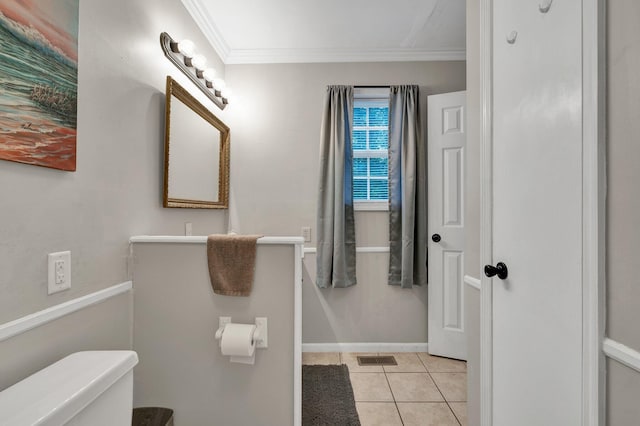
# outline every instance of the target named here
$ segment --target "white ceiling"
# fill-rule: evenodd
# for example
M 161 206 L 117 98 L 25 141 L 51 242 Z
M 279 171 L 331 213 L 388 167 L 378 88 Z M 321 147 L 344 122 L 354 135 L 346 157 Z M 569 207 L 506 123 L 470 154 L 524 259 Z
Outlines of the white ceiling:
M 319 1 L 301 0 L 181 0 L 223 61 L 228 64 L 255 63 L 403 61 L 441 60 L 465 60 L 465 0 L 323 0 Z

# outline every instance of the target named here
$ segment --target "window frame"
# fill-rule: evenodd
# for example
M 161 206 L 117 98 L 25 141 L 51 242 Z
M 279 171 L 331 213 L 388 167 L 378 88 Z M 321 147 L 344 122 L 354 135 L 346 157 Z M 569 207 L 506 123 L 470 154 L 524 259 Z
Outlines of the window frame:
M 377 106 L 381 107 L 383 106 L 388 108 L 389 104 L 389 88 L 354 88 L 354 109 L 366 102 L 368 108 Z M 383 200 L 356 200 L 354 197 L 354 211 L 389 211 L 389 199 Z M 380 149 L 376 150 L 369 149 L 363 150 L 356 150 L 352 148 L 352 159 L 361 158 L 388 158 L 388 148 L 384 150 Z M 389 126 L 367 126 L 364 128 L 358 128 L 351 122 L 352 135 L 355 130 L 384 130 L 389 131 Z M 369 175 L 366 179 L 368 185 L 371 180 L 376 180 L 376 178 Z M 388 182 L 389 177 L 387 172 L 387 178 L 377 178 Z M 352 180 L 365 180 L 354 176 Z

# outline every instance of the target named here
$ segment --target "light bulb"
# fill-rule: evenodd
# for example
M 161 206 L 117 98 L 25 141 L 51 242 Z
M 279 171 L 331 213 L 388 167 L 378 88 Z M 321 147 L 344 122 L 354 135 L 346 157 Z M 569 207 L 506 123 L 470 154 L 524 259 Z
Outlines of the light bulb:
M 186 39 L 181 41 L 178 44 L 178 48 L 179 52 L 185 56 L 185 57 L 192 58 L 194 54 L 195 50 L 195 44 L 190 40 Z
M 212 81 L 212 82 L 214 86 L 215 90 L 219 91 L 223 90 L 226 86 L 226 84 L 223 79 L 217 78 Z
M 203 71 L 203 78 L 209 82 L 213 82 L 216 73 L 215 69 L 211 68 L 208 68 Z
M 207 60 L 206 59 L 203 55 L 199 54 L 193 57 L 191 61 L 193 66 L 197 69 L 199 70 L 203 70 L 205 68 Z
M 226 87 L 221 90 L 221 96 L 226 99 L 229 100 L 232 94 L 232 90 L 230 88 Z

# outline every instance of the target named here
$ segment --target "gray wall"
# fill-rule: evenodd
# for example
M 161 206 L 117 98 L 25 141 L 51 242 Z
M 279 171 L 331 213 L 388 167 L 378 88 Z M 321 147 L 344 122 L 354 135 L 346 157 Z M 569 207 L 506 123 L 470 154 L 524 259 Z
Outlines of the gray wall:
M 132 292 L 126 292 L 105 301 L 70 314 L 36 328 L 0 342 L 0 390 L 7 388 L 39 370 L 74 352 L 89 350 L 118 350 L 131 348 Z
M 607 231 L 607 336 L 636 350 L 640 350 L 640 336 L 637 325 L 640 320 L 640 311 L 638 307 L 640 299 L 640 283 L 636 272 L 640 250 L 640 193 L 637 186 L 640 181 L 640 147 L 638 140 L 640 125 L 638 118 L 640 111 L 640 29 L 637 24 L 640 17 L 640 3 L 635 0 L 608 0 L 608 57 L 607 61 L 608 75 L 608 115 L 607 154 L 608 158 Z M 640 413 L 638 398 L 640 394 L 640 373 L 609 360 L 607 381 L 608 403 L 607 424 L 611 426 L 637 424 Z
M 134 406 L 158 405 L 174 408 L 175 425 L 204 425 L 213 424 L 240 426 L 256 424 L 285 426 L 293 424 L 293 382 L 294 250 L 292 245 L 258 246 L 254 284 L 249 298 L 214 295 L 209 279 L 205 244 L 135 244 L 133 248 L 134 262 L 134 348 L 141 360 L 134 372 Z M 256 350 L 255 365 L 230 363 L 228 357 L 222 355 L 214 334 L 218 326 L 219 316 L 230 316 L 235 323 L 254 323 L 254 317 L 268 317 L 268 348 Z
M 624 426 L 637 425 L 640 417 L 640 408 L 638 401 L 640 394 L 640 374 L 619 363 L 614 360 L 609 359 L 606 361 L 607 377 L 607 384 L 606 388 L 607 398 L 606 426 Z
M 226 212 L 161 209 L 161 197 L 165 77 L 173 74 L 186 88 L 190 84 L 164 56 L 159 43 L 159 32 L 166 31 L 177 39 L 191 37 L 200 48 L 208 45 L 179 1 L 167 0 L 81 0 L 80 5 L 77 171 L 72 173 L 4 161 L 0 161 L 0 197 L 2 204 L 0 221 L 0 324 L 127 280 L 128 237 L 137 234 L 182 233 L 186 221 L 193 222 L 195 233 L 226 230 Z M 70 353 L 80 350 L 131 348 L 131 295 L 127 294 L 81 311 L 0 343 L 0 390 Z M 47 252 L 72 250 L 72 289 L 52 296 L 47 295 Z M 213 50 L 205 49 L 205 53 L 219 70 L 224 72 Z
M 159 33 L 164 30 L 177 39 L 189 38 L 204 48 L 207 44 L 181 3 L 173 0 L 116 0 L 112 1 L 80 1 L 77 171 L 72 173 L 4 161 L 0 161 L 0 198 L 3 204 L 0 225 L 0 324 L 79 296 L 125 281 L 127 276 L 128 237 L 137 234 L 183 234 L 184 221 L 192 221 L 196 233 L 224 230 L 226 226 L 225 211 L 162 210 L 161 197 L 165 77 L 170 73 L 188 88 L 190 84 L 163 55 L 159 42 Z M 72 250 L 72 289 L 47 297 L 47 252 Z M 212 49 L 205 49 L 205 53 L 216 67 L 217 59 Z
M 306 246 L 315 247 L 315 232 L 319 139 L 324 93 L 328 84 L 380 85 L 413 83 L 421 86 L 421 116 L 426 117 L 426 95 L 465 90 L 465 62 L 418 62 L 411 63 L 284 64 L 260 65 L 227 65 L 227 80 L 235 89 L 236 100 L 227 115 L 232 134 L 230 228 L 236 232 L 272 235 L 299 235 L 301 226 L 311 226 L 314 240 Z M 426 288 L 403 290 L 386 285 L 386 266 L 389 254 L 359 254 L 357 258 L 359 284 L 349 289 L 332 289 L 319 291 L 315 287 L 315 255 L 305 256 L 305 278 L 303 298 L 303 343 L 358 342 L 427 342 Z M 387 213 L 359 212 L 356 218 L 357 244 L 368 246 L 388 246 Z

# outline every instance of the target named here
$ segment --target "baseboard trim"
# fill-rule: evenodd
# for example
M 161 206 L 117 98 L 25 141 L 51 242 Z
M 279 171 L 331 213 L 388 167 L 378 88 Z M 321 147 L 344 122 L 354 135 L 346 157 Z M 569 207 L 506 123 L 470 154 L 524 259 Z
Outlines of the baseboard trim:
M 302 352 L 428 352 L 428 343 L 302 343 Z
M 601 345 L 606 356 L 640 373 L 640 352 L 637 351 L 623 344 L 606 337 Z
M 0 342 L 55 320 L 61 317 L 101 302 L 113 297 L 131 290 L 132 288 L 132 281 L 127 281 L 107 288 L 48 308 L 3 324 L 0 325 Z

